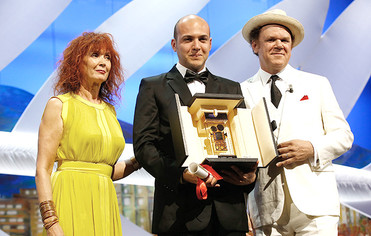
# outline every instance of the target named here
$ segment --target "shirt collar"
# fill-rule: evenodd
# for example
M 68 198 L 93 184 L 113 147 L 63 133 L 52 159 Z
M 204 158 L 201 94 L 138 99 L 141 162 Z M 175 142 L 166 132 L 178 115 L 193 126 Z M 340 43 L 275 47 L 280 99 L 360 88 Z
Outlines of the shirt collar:
M 176 65 L 176 67 L 184 79 L 184 77 L 185 75 L 188 68 L 187 68 L 178 62 Z M 206 67 L 204 67 L 201 71 L 197 72 L 200 73 L 206 71 Z
M 263 86 L 267 84 L 270 78 L 273 74 L 271 74 L 265 71 L 260 68 L 258 74 L 259 72 L 259 77 L 261 81 Z M 288 74 L 284 72 L 286 72 L 288 67 L 290 66 L 288 64 L 283 70 L 276 74 L 281 80 L 285 81 L 285 75 Z

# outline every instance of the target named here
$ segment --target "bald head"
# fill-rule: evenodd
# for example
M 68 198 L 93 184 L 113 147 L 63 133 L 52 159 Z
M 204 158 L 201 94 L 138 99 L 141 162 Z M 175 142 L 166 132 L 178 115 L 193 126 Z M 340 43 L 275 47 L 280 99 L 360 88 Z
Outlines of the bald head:
M 198 16 L 194 15 L 189 15 L 180 19 L 176 24 L 174 30 L 174 39 L 172 39 L 171 43 L 173 50 L 177 53 L 180 64 L 189 69 L 195 72 L 199 72 L 205 67 L 205 63 L 209 55 L 211 47 L 210 29 L 208 24 L 205 20 Z
M 208 29 L 209 37 L 210 35 L 210 31 L 208 23 L 202 18 L 196 15 L 195 15 L 191 14 L 193 15 L 188 15 L 183 17 L 178 20 L 174 27 L 174 31 L 173 36 L 176 40 L 179 33 L 179 25 L 186 23 L 194 22 L 196 23 L 197 21 L 200 25 L 201 24 L 207 25 Z

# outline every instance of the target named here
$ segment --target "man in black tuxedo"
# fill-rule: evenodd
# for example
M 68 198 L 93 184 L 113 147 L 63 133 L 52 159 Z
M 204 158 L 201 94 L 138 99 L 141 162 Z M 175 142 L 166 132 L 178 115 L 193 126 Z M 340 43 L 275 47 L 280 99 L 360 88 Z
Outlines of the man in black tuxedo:
M 160 236 L 167 235 L 239 235 L 245 236 L 248 231 L 248 223 L 244 193 L 250 192 L 254 186 L 256 168 L 245 174 L 235 166 L 232 171 L 222 171 L 223 181 L 217 181 L 211 174 L 205 182 L 208 188 L 208 197 L 205 201 L 197 199 L 195 188 L 197 177 L 193 175 L 186 169 L 178 167 L 176 163 L 169 120 L 169 115 L 174 111 L 170 109 L 170 103 L 174 101 L 174 93 L 178 94 L 183 105 L 188 104 L 193 94 L 200 93 L 242 94 L 238 83 L 213 75 L 206 69 L 205 65 L 211 46 L 210 30 L 206 21 L 195 15 L 189 15 L 180 19 L 174 27 L 174 38 L 171 42 L 172 48 L 177 53 L 179 61 L 168 73 L 142 79 L 136 105 L 133 131 L 135 156 L 138 161 L 155 179 L 155 187 L 153 224 L 152 231 Z M 185 82 L 184 78 L 188 70 L 197 73 L 206 72 L 206 81 L 202 79 Z

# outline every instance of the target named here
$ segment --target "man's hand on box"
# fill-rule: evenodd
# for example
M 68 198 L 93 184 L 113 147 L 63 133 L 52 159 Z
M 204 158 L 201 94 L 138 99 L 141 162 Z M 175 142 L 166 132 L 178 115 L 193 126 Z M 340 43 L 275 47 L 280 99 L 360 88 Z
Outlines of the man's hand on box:
M 221 173 L 222 176 L 224 181 L 234 185 L 248 185 L 254 182 L 256 178 L 256 171 L 258 163 L 258 161 L 253 168 L 247 172 L 245 173 L 240 169 L 236 166 L 232 165 L 230 170 L 222 170 Z

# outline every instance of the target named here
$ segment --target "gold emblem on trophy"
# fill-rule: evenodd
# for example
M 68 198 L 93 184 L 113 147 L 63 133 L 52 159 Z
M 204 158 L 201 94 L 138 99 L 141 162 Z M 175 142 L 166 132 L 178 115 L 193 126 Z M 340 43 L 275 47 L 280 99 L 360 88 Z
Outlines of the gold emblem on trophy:
M 224 126 L 221 124 L 216 125 L 218 126 L 212 126 L 210 127 L 211 133 L 211 135 L 213 139 L 215 151 L 220 151 L 218 152 L 224 151 L 228 151 L 227 145 L 225 140 L 227 136 L 227 134 L 222 130 L 224 130 Z
M 207 147 L 209 155 L 234 155 L 233 147 L 232 142 L 229 134 L 230 130 L 229 126 L 228 117 L 226 112 L 219 112 L 216 109 L 212 112 L 204 112 L 204 127 L 209 135 L 208 139 L 210 147 Z

